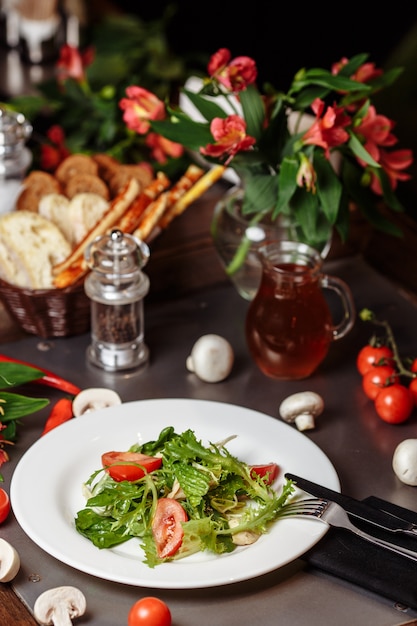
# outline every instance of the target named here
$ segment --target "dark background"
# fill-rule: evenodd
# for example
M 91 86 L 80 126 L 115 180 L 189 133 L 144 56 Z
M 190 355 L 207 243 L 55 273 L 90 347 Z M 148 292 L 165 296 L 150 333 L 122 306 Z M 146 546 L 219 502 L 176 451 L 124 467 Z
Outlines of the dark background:
M 201 52 L 211 54 L 221 47 L 229 47 L 233 56 L 244 55 L 253 57 L 257 63 L 260 81 L 270 81 L 277 87 L 286 90 L 293 76 L 300 67 L 327 67 L 344 56 L 348 57 L 366 51 L 379 66 L 385 63 L 417 21 L 417 2 L 393 2 L 383 7 L 380 3 L 354 2 L 343 2 L 309 3 L 288 1 L 284 2 L 258 0 L 248 3 L 227 0 L 210 2 L 192 1 L 164 2 L 157 0 L 142 2 L 135 0 L 117 0 L 117 2 L 98 2 L 96 13 L 107 11 L 125 12 L 137 15 L 145 20 L 159 19 L 169 6 L 176 12 L 169 22 L 168 37 L 174 51 L 191 57 Z

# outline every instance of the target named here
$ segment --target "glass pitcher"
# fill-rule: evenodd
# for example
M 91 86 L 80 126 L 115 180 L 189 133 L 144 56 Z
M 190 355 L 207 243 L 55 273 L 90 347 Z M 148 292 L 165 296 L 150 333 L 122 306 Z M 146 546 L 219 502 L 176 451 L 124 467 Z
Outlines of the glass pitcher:
M 325 358 L 332 341 L 340 339 L 350 331 L 354 323 L 355 309 L 350 289 L 341 279 L 322 273 L 323 260 L 318 252 L 305 244 L 296 242 L 282 241 L 269 243 L 259 249 L 262 268 L 261 281 L 256 295 L 248 309 L 245 328 L 247 344 L 250 352 L 261 371 L 268 376 L 277 379 L 302 379 L 311 375 Z M 334 291 L 340 298 L 343 310 L 342 320 L 337 324 L 333 323 L 331 312 L 323 291 L 327 289 Z

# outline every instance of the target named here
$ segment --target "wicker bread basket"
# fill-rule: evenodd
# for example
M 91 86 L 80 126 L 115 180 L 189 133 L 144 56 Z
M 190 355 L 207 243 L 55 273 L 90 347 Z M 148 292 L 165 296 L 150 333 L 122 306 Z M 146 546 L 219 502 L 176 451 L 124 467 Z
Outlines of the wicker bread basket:
M 85 293 L 83 281 L 64 289 L 51 289 L 35 290 L 19 288 L 0 279 L 0 297 L 6 309 L 24 331 L 44 338 L 63 337 L 86 333 L 90 328 L 90 301 Z

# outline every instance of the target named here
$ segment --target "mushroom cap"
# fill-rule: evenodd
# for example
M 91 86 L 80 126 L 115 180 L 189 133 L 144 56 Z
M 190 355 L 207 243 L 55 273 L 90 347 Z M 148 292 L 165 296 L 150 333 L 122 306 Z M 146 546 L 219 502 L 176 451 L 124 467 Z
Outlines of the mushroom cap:
M 72 406 L 74 416 L 79 417 L 85 413 L 93 411 L 122 403 L 120 396 L 113 390 L 106 388 L 88 388 L 83 390 L 75 396 Z
M 231 345 L 226 339 L 216 334 L 207 334 L 200 337 L 194 344 L 190 354 L 186 361 L 186 366 L 188 370 L 195 373 L 201 380 L 212 383 L 224 380 L 230 373 L 232 369 L 234 361 L 234 353 Z
M 314 427 L 314 420 L 313 418 L 321 414 L 324 408 L 324 403 L 322 397 L 317 393 L 310 391 L 294 393 L 283 400 L 279 408 L 279 413 L 283 420 L 289 423 L 297 422 L 296 423 L 300 430 Z
M 417 439 L 406 439 L 398 444 L 394 452 L 392 463 L 393 470 L 397 477 L 405 484 L 412 486 L 417 486 Z
M 86 609 L 86 600 L 84 595 L 78 588 L 71 586 L 62 586 L 47 590 L 40 595 L 37 599 L 34 606 L 34 616 L 41 625 L 46 626 L 68 626 L 72 624 L 71 619 L 78 617 L 84 614 Z
M 17 574 L 20 568 L 20 556 L 12 545 L 2 538 L 0 538 L 0 582 L 10 582 Z

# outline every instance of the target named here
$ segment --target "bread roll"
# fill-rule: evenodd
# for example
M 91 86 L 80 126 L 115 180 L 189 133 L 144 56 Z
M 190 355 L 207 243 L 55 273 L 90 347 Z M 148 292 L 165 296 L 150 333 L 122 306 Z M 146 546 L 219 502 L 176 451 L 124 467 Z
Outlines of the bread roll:
M 21 210 L 0 215 L 0 277 L 4 280 L 19 287 L 33 289 L 46 289 L 53 288 L 52 273 L 52 267 L 66 258 L 71 253 L 71 246 L 57 226 L 47 219 L 37 213 Z

